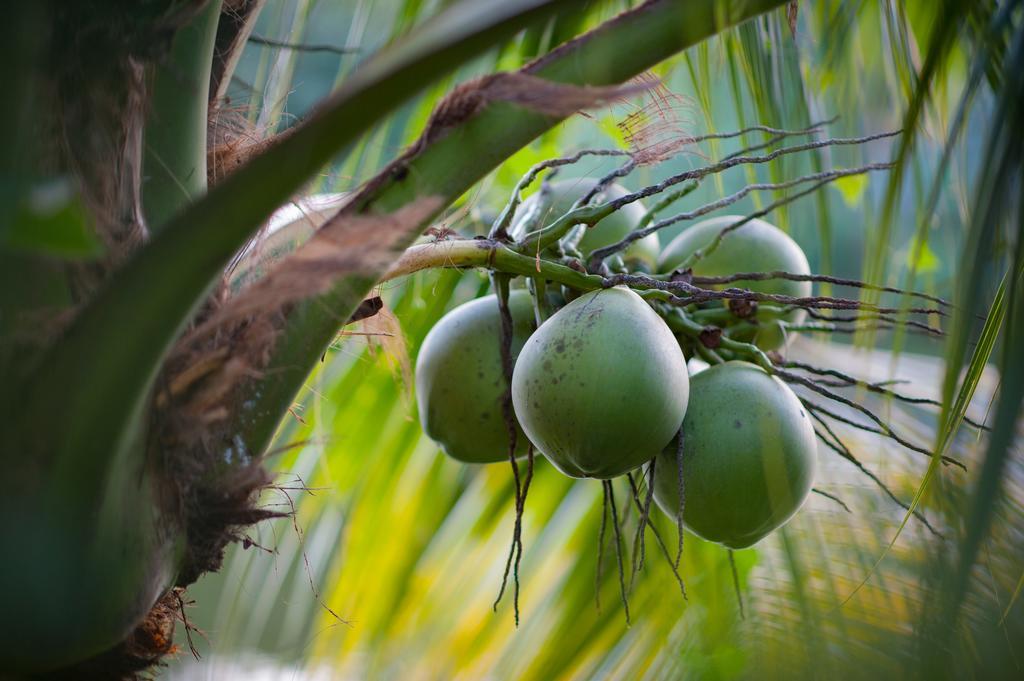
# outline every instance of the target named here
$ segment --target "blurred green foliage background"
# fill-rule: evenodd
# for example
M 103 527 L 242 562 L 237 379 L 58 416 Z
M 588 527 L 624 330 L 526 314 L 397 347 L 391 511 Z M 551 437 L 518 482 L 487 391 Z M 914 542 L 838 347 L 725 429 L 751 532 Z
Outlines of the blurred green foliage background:
M 184 651 L 172 665 L 170 678 L 583 679 L 883 678 L 927 675 L 927 658 L 937 654 L 931 639 L 945 559 L 962 524 L 964 494 L 976 472 L 943 471 L 921 507 L 944 540 L 912 518 L 891 552 L 876 566 L 906 513 L 855 467 L 819 446 L 819 489 L 839 497 L 850 509 L 815 494 L 791 524 L 736 557 L 745 617 L 741 617 L 726 550 L 688 535 L 682 565 L 685 600 L 650 534 L 647 564 L 630 591 L 631 627 L 623 617 L 613 555 L 605 550 L 603 577 L 596 581 L 602 491 L 596 481 L 570 481 L 539 459 L 525 514 L 520 627 L 515 629 L 508 594 L 492 613 L 513 527 L 512 477 L 506 465 L 471 467 L 446 459 L 419 430 L 409 375 L 402 370 L 433 323 L 447 310 L 486 291 L 486 278 L 477 273 L 420 273 L 381 287 L 391 315 L 347 329 L 314 375 L 276 440 L 280 490 L 267 493 L 266 503 L 296 509 L 295 518 L 260 526 L 248 548 L 233 547 L 221 573 L 208 576 L 188 592 L 199 604 L 187 612 L 201 661 L 190 657 L 185 628 L 178 629 Z M 924 48 L 942 13 L 932 2 L 800 2 L 794 34 L 782 10 L 724 33 L 659 66 L 661 119 L 673 133 L 694 135 L 763 124 L 794 129 L 835 117 L 827 135 L 847 137 L 900 128 Z M 884 267 L 877 280 L 951 297 L 967 227 L 966 208 L 991 107 L 990 93 L 980 95 L 953 155 L 936 211 L 918 245 L 920 215 L 968 69 L 969 47 L 956 46 L 932 93 L 900 193 L 891 234 L 882 229 L 885 176 L 840 182 L 769 217 L 804 246 L 814 271 L 861 278 L 877 257 Z M 283 130 L 303 116 L 365 57 L 444 5 L 426 0 L 269 0 L 256 29 L 257 37 L 347 50 L 296 51 L 250 42 L 230 91 L 231 103 L 263 131 Z M 945 670 L 952 677 L 1021 678 L 1024 606 L 1010 607 L 1024 569 L 1024 476 L 1018 439 L 1005 478 L 994 527 L 974 571 L 963 617 L 948 640 L 955 664 Z M 482 73 L 512 69 L 631 5 L 607 0 L 517 37 L 379 123 L 374 133 L 342 156 L 309 189 L 309 193 L 352 191 L 415 139 L 436 101 L 456 83 Z M 576 116 L 513 157 L 450 209 L 446 224 L 467 234 L 482 232 L 530 164 L 586 147 L 624 145 L 621 121 L 651 99 L 638 100 Z M 907 393 L 940 398 L 942 342 L 880 333 L 868 347 L 854 348 L 849 337 L 799 338 L 789 355 L 877 380 L 907 379 Z M 764 181 L 892 158 L 895 143 L 881 141 L 861 147 L 836 148 L 716 176 L 674 207 L 691 209 L 758 178 Z M 914 496 L 929 461 L 884 439 L 836 427 L 858 458 L 907 503 Z M 637 171 L 622 183 L 634 189 L 765 139 L 753 132 L 738 141 L 697 144 L 670 161 Z M 938 420 L 936 410 L 889 403 L 857 393 L 913 441 L 932 447 Z M 983 420 L 997 389 L 997 374 L 986 372 L 968 414 Z M 950 454 L 977 463 L 984 440 L 966 429 L 956 439 Z M 999 241 L 984 276 L 986 296 L 997 286 L 1006 242 Z M 627 485 L 615 483 L 628 539 L 637 524 Z M 594 175 L 611 167 L 586 160 L 563 175 Z M 675 527 L 659 513 L 656 522 L 671 551 L 675 548 Z M 773 199 L 754 195 L 728 212 L 750 212 Z

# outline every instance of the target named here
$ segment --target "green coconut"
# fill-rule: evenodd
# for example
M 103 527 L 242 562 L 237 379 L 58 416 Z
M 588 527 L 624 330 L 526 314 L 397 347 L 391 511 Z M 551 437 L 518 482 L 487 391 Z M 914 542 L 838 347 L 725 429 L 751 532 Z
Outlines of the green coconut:
M 506 385 L 502 371 L 500 351 L 500 315 L 496 296 L 490 295 L 464 304 L 450 311 L 435 324 L 424 340 L 417 359 L 415 380 L 420 421 L 424 432 L 452 458 L 469 463 L 490 463 L 508 460 L 509 439 L 501 402 Z M 534 317 L 532 299 L 526 290 L 515 290 L 509 294 L 509 307 L 513 323 L 511 351 L 514 360 L 533 330 Z M 525 456 L 529 443 L 517 423 L 516 456 Z
M 754 219 L 724 237 L 716 249 L 693 264 L 693 274 L 697 276 L 722 276 L 745 272 L 783 271 L 795 274 L 811 274 L 806 256 L 798 244 L 789 236 L 766 221 Z M 696 251 L 705 249 L 724 228 L 744 218 L 740 216 L 721 216 L 696 223 L 684 231 L 668 244 L 659 257 L 658 270 L 664 273 L 670 272 L 679 266 Z M 763 350 L 774 350 L 784 345 L 786 337 L 777 315 L 758 312 L 756 319 L 757 325 L 742 332 L 730 334 L 740 340 L 756 342 Z M 795 297 L 811 296 L 811 282 L 774 279 L 762 281 L 739 280 L 726 285 L 762 293 L 777 294 Z M 806 316 L 805 310 L 795 310 L 785 315 L 785 321 L 791 324 L 801 324 Z
M 585 257 L 595 250 L 619 241 L 637 228 L 646 211 L 639 201 L 626 205 L 587 229 L 579 244 L 580 251 Z M 576 201 L 583 197 L 597 184 L 598 180 L 593 178 L 577 178 L 551 182 L 550 202 L 536 227 L 543 226 L 568 212 Z M 660 249 L 660 242 L 657 234 L 652 234 L 633 243 L 622 252 L 622 257 L 628 266 L 654 272 Z M 539 191 L 528 197 L 520 206 L 516 212 L 510 232 L 514 239 L 521 239 L 527 231 L 526 217 L 533 214 L 539 201 Z M 613 183 L 594 199 L 591 204 L 610 201 L 631 193 L 621 185 Z
M 691 377 L 693 396 L 683 423 L 684 443 L 683 449 L 684 525 L 697 536 L 738 550 L 752 545 L 794 516 L 810 492 L 816 466 L 815 433 L 808 414 L 792 390 L 778 379 L 751 363 L 733 361 L 709 368 Z M 654 497 L 661 509 L 673 519 L 677 516 L 679 501 L 676 439 L 658 457 L 655 468 Z
M 517 417 L 530 440 L 561 472 L 573 477 L 613 478 L 634 469 L 657 455 L 678 430 L 687 408 L 689 380 L 682 351 L 665 322 L 635 293 L 622 287 L 590 292 L 573 301 L 552 316 L 528 340 L 517 360 L 512 383 L 512 395 Z

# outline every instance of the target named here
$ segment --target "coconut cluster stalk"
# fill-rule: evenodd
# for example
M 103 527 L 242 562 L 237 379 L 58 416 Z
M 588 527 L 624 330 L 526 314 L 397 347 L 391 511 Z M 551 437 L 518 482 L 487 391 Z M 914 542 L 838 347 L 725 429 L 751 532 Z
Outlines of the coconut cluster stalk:
M 599 259 L 661 228 L 730 205 L 752 192 L 811 185 L 749 216 L 719 221 L 708 247 L 683 262 L 691 263 L 729 242 L 746 225 L 777 207 L 806 196 L 837 178 L 887 170 L 892 164 L 878 163 L 855 168 L 821 171 L 805 177 L 768 184 L 759 183 L 695 209 L 655 222 L 650 210 L 635 230 L 611 247 L 593 252 L 585 264 L 575 247 L 555 247 L 561 238 L 578 242 L 577 224 L 592 229 L 605 217 L 641 198 L 672 192 L 675 184 L 722 169 L 723 162 L 713 163 L 619 198 L 587 204 L 609 182 L 634 166 L 628 162 L 598 181 L 580 201 L 549 214 L 522 200 L 522 193 L 545 172 L 552 173 L 587 156 L 620 156 L 615 150 L 586 150 L 540 163 L 530 170 L 517 185 L 486 238 L 462 239 L 446 234 L 407 250 L 384 277 L 391 280 L 428 268 L 479 268 L 491 273 L 492 280 L 505 281 L 508 276 L 521 276 L 544 284 L 530 286 L 540 309 L 544 290 L 557 284 L 580 293 L 624 285 L 640 293 L 679 337 L 681 342 L 714 365 L 743 360 L 774 377 L 779 388 L 785 383 L 802 390 L 798 402 L 816 425 L 804 424 L 803 447 L 819 438 L 826 447 L 854 465 L 892 500 L 938 537 L 943 534 L 918 510 L 896 495 L 877 475 L 858 461 L 831 427 L 829 420 L 887 437 L 908 450 L 930 456 L 930 451 L 906 438 L 868 407 L 844 395 L 837 389 L 853 387 L 901 401 L 939 406 L 938 401 L 909 397 L 886 385 L 868 383 L 839 370 L 790 359 L 730 336 L 751 325 L 748 315 L 761 314 L 780 319 L 796 309 L 832 323 L 816 326 L 788 320 L 781 323 L 794 332 L 807 329 L 840 332 L 865 321 L 881 321 L 891 326 L 906 325 L 928 330 L 933 337 L 942 337 L 941 329 L 929 323 L 894 316 L 900 309 L 855 299 L 810 294 L 810 282 L 889 293 L 921 301 L 921 306 L 904 308 L 903 312 L 940 320 L 948 314 L 949 302 L 928 294 L 805 272 L 765 271 L 698 277 L 688 267 L 661 274 L 623 271 L 612 273 Z M 651 495 L 657 485 L 666 496 L 671 489 L 680 501 L 676 520 L 681 522 L 685 483 L 681 456 L 683 431 L 674 464 L 679 476 L 656 478 L 654 460 L 640 478 L 647 486 L 646 501 L 632 472 L 627 476 L 639 516 L 628 580 L 624 568 L 619 513 L 615 510 L 612 483 L 604 480 L 604 510 L 599 547 L 603 555 L 609 508 L 625 616 L 629 620 L 628 591 L 645 559 L 644 537 L 651 528 L 686 597 L 682 578 L 663 541 L 648 518 Z M 805 295 L 781 295 L 737 287 L 735 283 L 794 282 L 807 286 Z M 803 152 L 836 143 L 859 144 L 891 133 L 850 140 L 821 140 L 791 148 Z M 517 492 L 516 525 L 510 557 L 521 555 L 521 499 Z M 867 423 L 844 416 L 818 402 L 821 398 L 866 418 Z M 741 163 L 756 163 L 780 155 L 777 151 L 757 157 L 730 155 Z M 849 511 L 846 502 L 807 483 L 806 491 L 822 495 Z M 546 181 L 537 192 L 543 207 L 552 206 Z M 699 308 L 699 304 L 724 302 L 729 306 Z M 598 580 L 600 584 L 604 556 L 598 555 Z M 530 227 L 512 226 L 514 214 Z M 963 467 L 957 459 L 944 458 L 946 464 Z M 854 314 L 836 315 L 835 310 L 849 310 Z M 792 514 L 792 504 L 778 512 Z M 803 131 L 774 131 L 789 134 L 799 134 Z

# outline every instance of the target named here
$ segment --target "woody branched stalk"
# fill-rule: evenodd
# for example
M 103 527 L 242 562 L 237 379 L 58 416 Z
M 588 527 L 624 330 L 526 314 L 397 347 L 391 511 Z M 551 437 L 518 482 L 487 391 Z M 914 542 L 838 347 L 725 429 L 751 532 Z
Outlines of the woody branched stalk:
M 761 154 L 753 153 L 791 137 L 816 135 L 824 123 L 799 130 L 757 129 L 774 135 L 770 140 L 610 201 L 594 201 L 609 184 L 649 161 L 617 149 L 587 149 L 536 164 L 518 182 L 487 236 L 469 239 L 444 237 L 409 248 L 384 277 L 391 280 L 427 268 L 480 268 L 490 271 L 505 319 L 503 347 L 511 324 L 506 303 L 509 277 L 529 277 L 537 309 L 544 309 L 543 290 L 547 284 L 558 284 L 578 293 L 616 286 L 627 286 L 646 299 L 690 352 L 712 364 L 732 360 L 749 361 L 797 389 L 801 401 L 816 424 L 814 432 L 827 449 L 851 463 L 899 507 L 908 512 L 912 508 L 854 455 L 832 427 L 837 423 L 889 439 L 910 451 L 930 458 L 930 449 L 913 442 L 870 408 L 841 394 L 842 388 L 856 388 L 904 403 L 941 406 L 936 400 L 907 396 L 885 383 L 871 383 L 841 371 L 793 360 L 731 337 L 723 328 L 757 324 L 751 319 L 758 310 L 771 313 L 788 332 L 843 333 L 900 327 L 935 338 L 944 336 L 938 323 L 952 308 L 945 300 L 928 294 L 826 275 L 783 272 L 746 272 L 714 277 L 695 276 L 690 268 L 746 224 L 842 178 L 889 170 L 894 164 L 886 162 L 822 171 L 780 182 L 750 184 L 733 193 L 688 211 L 661 218 L 657 215 L 694 190 L 704 178 L 738 166 L 768 163 L 782 156 L 831 146 L 858 145 L 899 134 L 889 132 L 854 138 L 827 138 L 783 147 Z M 703 250 L 695 253 L 672 273 L 656 274 L 628 270 L 617 254 L 634 242 L 671 225 L 692 220 L 731 205 L 754 192 L 796 190 L 725 226 Z M 560 169 L 588 157 L 622 157 L 625 162 L 607 174 L 565 214 L 544 222 L 540 221 L 550 203 L 548 182 Z M 648 516 L 655 473 L 653 460 L 645 470 L 627 476 L 638 519 L 628 583 L 630 589 L 645 560 L 645 529 L 650 528 L 685 597 L 685 586 L 679 571 L 682 541 L 682 507 L 677 515 L 680 548 L 675 558 Z M 735 287 L 715 288 L 735 281 L 804 280 L 872 292 L 896 294 L 919 302 L 891 308 L 859 298 L 827 296 L 794 297 Z M 593 251 L 584 263 L 577 247 L 583 232 L 625 205 L 647 198 L 656 199 L 636 229 L 618 242 Z M 610 507 L 624 612 L 629 620 L 627 579 L 619 523 L 611 482 L 606 480 L 597 573 L 599 581 Z M 498 601 L 511 571 L 515 583 L 514 606 L 518 624 L 518 567 L 522 552 L 522 518 L 527 492 L 514 457 L 509 456 L 517 482 L 514 537 Z M 524 191 L 544 173 L 536 210 L 526 215 L 517 214 Z M 798 309 L 806 310 L 812 322 L 793 324 L 785 321 L 784 313 Z M 912 514 L 933 536 L 943 537 L 918 508 Z M 835 495 L 816 488 L 812 491 L 850 511 L 846 503 Z M 519 221 L 518 240 L 509 235 L 514 215 Z M 943 464 L 964 468 L 961 461 L 945 455 Z M 733 138 L 747 131 L 714 135 Z M 717 300 L 726 306 L 699 307 Z M 841 414 L 852 409 L 857 419 Z M 968 421 L 976 429 L 984 425 Z M 532 474 L 532 458 L 526 480 Z

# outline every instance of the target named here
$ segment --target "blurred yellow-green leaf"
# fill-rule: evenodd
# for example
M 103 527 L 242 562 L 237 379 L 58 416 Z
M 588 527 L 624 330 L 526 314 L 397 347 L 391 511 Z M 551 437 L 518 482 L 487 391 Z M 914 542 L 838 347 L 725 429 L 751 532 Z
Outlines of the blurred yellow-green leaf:
M 860 202 L 868 185 L 868 178 L 865 176 L 852 176 L 838 179 L 833 186 L 837 189 L 846 205 L 852 207 L 857 206 Z

